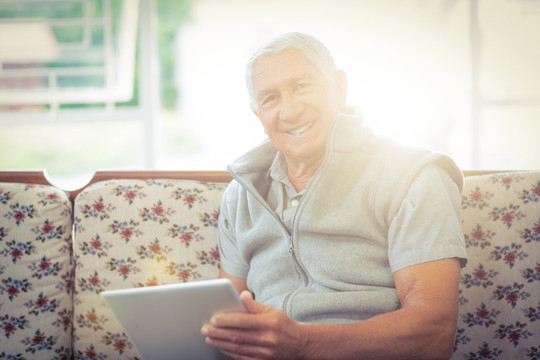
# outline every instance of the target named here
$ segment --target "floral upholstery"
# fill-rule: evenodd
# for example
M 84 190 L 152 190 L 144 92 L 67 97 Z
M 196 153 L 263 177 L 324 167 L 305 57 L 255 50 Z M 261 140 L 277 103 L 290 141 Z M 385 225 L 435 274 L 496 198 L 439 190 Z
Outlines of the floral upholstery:
M 78 195 L 72 210 L 67 194 L 50 186 L 0 183 L 0 359 L 69 359 L 71 354 L 75 359 L 138 359 L 137 354 L 98 294 L 103 290 L 207 279 L 218 275 L 219 254 L 216 247 L 217 220 L 222 193 L 227 184 L 206 184 L 183 180 L 112 180 L 91 185 Z M 469 263 L 462 271 L 460 286 L 460 311 L 453 359 L 540 359 L 540 171 L 467 177 L 462 201 L 464 233 L 469 255 Z
M 488 175 L 467 178 L 462 200 L 463 216 L 463 228 L 469 256 L 469 263 L 462 271 L 460 289 L 460 315 L 457 332 L 455 353 L 453 359 L 540 359 L 540 177 L 538 172 Z
M 75 281 L 73 350 L 75 359 L 135 359 L 138 355 L 99 295 L 104 290 L 144 286 L 215 278 L 218 274 L 219 258 L 216 241 L 217 221 L 221 197 L 226 184 L 202 184 L 194 181 L 168 180 L 141 181 L 137 180 L 114 180 L 95 184 L 85 189 L 76 199 L 74 209 L 74 236 L 73 245 L 76 264 Z
M 0 359 L 68 359 L 71 354 L 72 287 L 71 220 L 71 203 L 64 192 L 50 186 L 0 183 Z

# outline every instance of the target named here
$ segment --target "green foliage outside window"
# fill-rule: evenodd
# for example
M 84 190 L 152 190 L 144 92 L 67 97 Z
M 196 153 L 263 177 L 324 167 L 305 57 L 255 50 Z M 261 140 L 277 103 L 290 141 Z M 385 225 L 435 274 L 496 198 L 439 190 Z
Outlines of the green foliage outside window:
M 157 0 L 159 21 L 158 32 L 159 51 L 161 74 L 161 90 L 162 108 L 169 110 L 174 110 L 178 99 L 178 91 L 174 82 L 174 75 L 176 64 L 175 56 L 173 47 L 176 34 L 182 24 L 191 20 L 191 16 L 192 0 Z
M 174 39 L 183 22 L 189 21 L 192 4 L 192 0 L 156 0 L 158 16 L 158 47 L 161 73 L 160 77 L 162 106 L 166 110 L 174 110 L 179 96 L 174 79 L 175 68 L 177 64 L 174 51 Z M 37 19 L 80 19 L 84 17 L 84 11 L 83 2 L 35 1 L 37 2 L 12 2 L 0 4 L 0 19 L 20 18 Z M 63 25 L 57 23 L 51 28 L 59 44 L 81 43 L 84 35 L 84 28 L 79 25 Z M 104 58 L 80 56 L 74 58 L 70 57 L 41 65 L 48 68 L 104 66 Z M 92 86 L 101 87 L 105 85 L 104 75 L 95 75 L 91 76 L 77 76 L 61 78 L 57 84 L 61 87 L 73 87 Z M 115 47 L 118 40 L 116 35 L 123 4 L 123 0 L 111 0 L 110 16 L 114 19 L 112 26 L 112 40 Z M 134 76 L 134 87 L 132 100 L 114 104 L 119 107 L 134 106 L 139 105 L 139 63 L 137 54 Z M 90 36 L 91 40 L 90 48 L 98 49 L 103 47 L 105 34 L 103 26 L 92 26 Z M 101 19 L 104 15 L 103 0 L 93 0 L 89 2 L 90 18 Z M 61 104 L 59 108 L 88 108 L 105 107 L 105 103 L 86 104 Z M 47 110 L 48 105 L 42 107 Z

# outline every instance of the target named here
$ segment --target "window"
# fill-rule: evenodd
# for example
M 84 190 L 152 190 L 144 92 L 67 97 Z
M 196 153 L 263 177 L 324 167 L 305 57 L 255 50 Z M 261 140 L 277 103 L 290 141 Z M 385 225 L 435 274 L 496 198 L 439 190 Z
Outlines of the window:
M 148 143 L 143 135 L 149 113 L 148 100 L 139 101 L 139 84 L 141 80 L 136 71 L 136 64 L 148 59 L 136 58 L 137 40 L 141 49 L 141 37 L 137 38 L 139 26 L 139 0 L 104 0 L 28 1 L 3 0 L 0 4 L 0 125 L 3 130 L 0 134 L 0 167 L 5 168 L 44 168 L 51 174 L 68 183 L 79 180 L 84 183 L 97 167 L 143 167 L 148 164 L 138 148 Z M 140 25 L 149 25 L 141 20 Z
M 91 0 L 93 1 L 4 1 L 0 10 L 0 41 L 2 69 L 0 76 L 0 97 L 2 104 L 23 107 L 27 105 L 43 106 L 52 111 L 61 106 L 72 104 L 106 103 L 132 100 L 133 94 L 135 54 L 138 17 L 138 1 Z
M 157 168 L 162 169 L 224 169 L 226 165 L 265 137 L 257 118 L 251 112 L 244 82 L 244 64 L 257 45 L 283 32 L 300 31 L 311 33 L 326 43 L 349 78 L 349 102 L 362 108 L 367 125 L 407 143 L 425 146 L 448 153 L 465 169 L 517 169 L 538 168 L 540 121 L 540 44 L 535 37 L 540 31 L 540 3 L 532 0 L 462 0 L 406 1 L 306 0 L 176 0 L 108 0 L 28 1 L 2 0 L 0 4 L 0 32 L 24 17 L 24 30 L 38 34 L 43 38 L 34 42 L 45 47 L 30 54 L 43 57 L 24 61 L 2 60 L 0 78 L 0 168 L 45 168 L 54 180 L 69 182 L 86 179 L 97 169 Z M 56 94 L 37 104 L 38 92 Z M 11 101 L 17 95 L 31 100 Z M 64 99 L 59 92 L 70 88 Z M 79 90 L 87 95 L 74 99 Z M 6 46 L 0 43 L 0 59 Z

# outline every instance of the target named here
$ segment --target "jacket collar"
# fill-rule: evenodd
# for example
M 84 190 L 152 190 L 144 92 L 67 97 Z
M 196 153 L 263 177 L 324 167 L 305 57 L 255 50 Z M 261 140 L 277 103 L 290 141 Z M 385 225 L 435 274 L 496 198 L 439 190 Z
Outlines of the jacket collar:
M 327 141 L 327 145 L 326 156 L 333 152 L 349 152 L 361 145 L 365 139 L 361 138 L 369 133 L 364 130 L 362 117 L 358 108 L 352 107 L 348 107 L 345 112 L 338 115 L 331 127 Z M 275 159 L 278 152 L 267 138 L 265 141 L 243 155 L 227 167 L 234 176 L 251 175 L 257 177 L 257 181 L 266 181 L 268 171 Z

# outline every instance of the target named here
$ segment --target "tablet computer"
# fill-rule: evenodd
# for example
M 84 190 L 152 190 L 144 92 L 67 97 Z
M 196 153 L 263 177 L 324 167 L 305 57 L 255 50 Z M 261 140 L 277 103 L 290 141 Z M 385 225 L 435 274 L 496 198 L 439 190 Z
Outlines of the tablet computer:
M 245 312 L 245 308 L 231 282 L 227 279 L 213 279 L 193 282 L 104 291 L 100 294 L 113 313 L 121 327 L 133 344 L 142 359 L 158 359 L 162 360 L 173 359 L 197 360 L 228 359 L 225 355 L 215 348 L 205 344 L 205 338 L 199 333 L 202 326 L 209 321 L 214 314 L 221 312 Z

